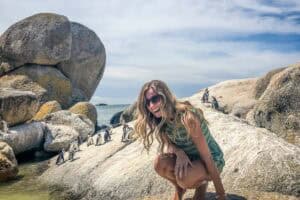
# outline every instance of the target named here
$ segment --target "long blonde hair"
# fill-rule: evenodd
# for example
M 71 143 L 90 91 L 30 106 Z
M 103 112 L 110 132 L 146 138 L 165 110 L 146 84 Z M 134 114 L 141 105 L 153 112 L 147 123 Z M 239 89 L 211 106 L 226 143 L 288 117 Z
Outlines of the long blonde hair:
M 188 101 L 182 102 L 178 102 L 175 97 L 171 92 L 167 85 L 163 81 L 157 80 L 152 80 L 152 81 L 145 83 L 142 88 L 139 94 L 137 102 L 137 120 L 134 127 L 136 136 L 142 139 L 143 144 L 145 149 L 149 151 L 152 144 L 155 136 L 158 141 L 159 145 L 159 150 L 162 154 L 166 141 L 163 138 L 164 131 L 162 126 L 167 122 L 177 120 L 178 114 L 180 112 L 184 112 L 193 107 Z M 146 96 L 145 98 L 146 93 L 151 87 L 157 94 L 161 96 L 161 103 L 160 107 L 161 115 L 161 119 L 157 119 L 147 108 L 146 103 Z M 201 109 L 200 111 L 201 115 L 202 113 Z M 181 121 L 184 119 L 180 119 Z

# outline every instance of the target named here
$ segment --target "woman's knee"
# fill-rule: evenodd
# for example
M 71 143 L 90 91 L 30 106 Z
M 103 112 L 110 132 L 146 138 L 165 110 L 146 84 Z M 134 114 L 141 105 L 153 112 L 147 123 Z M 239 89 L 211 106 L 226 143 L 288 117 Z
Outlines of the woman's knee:
M 157 156 L 154 161 L 154 167 L 155 171 L 159 174 L 163 174 L 174 169 L 174 166 L 175 162 L 173 156 L 169 154 L 161 154 Z

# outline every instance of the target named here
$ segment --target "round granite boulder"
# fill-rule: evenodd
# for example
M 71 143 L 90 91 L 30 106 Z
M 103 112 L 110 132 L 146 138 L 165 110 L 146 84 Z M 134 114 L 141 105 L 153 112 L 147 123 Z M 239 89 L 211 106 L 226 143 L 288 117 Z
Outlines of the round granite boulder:
M 10 26 L 0 37 L 0 44 L 2 60 L 11 60 L 15 67 L 20 66 L 26 63 L 32 63 L 46 65 L 55 65 L 62 61 L 70 59 L 71 49 L 71 44 L 72 40 L 71 35 L 71 28 L 69 20 L 64 16 L 51 13 L 41 13 L 26 18 Z
M 257 126 L 267 128 L 288 141 L 300 145 L 300 130 L 298 124 L 300 120 L 300 64 L 296 64 L 289 67 L 277 73 L 272 77 L 268 86 L 264 92 L 259 99 L 257 103 L 254 108 L 254 119 Z
M 18 166 L 17 161 L 15 157 L 14 152 L 10 146 L 6 143 L 2 141 L 0 141 L 0 181 L 5 181 L 12 178 L 16 177 L 16 176 L 18 172 Z
M 89 101 L 91 97 L 96 89 L 103 75 L 105 67 L 106 55 L 104 46 L 101 41 L 98 37 L 93 31 L 86 27 L 78 23 L 71 22 L 71 26 L 72 40 L 71 57 L 70 59 L 60 63 L 57 67 L 71 80 L 73 88 L 73 95 L 72 97 L 74 102 Z

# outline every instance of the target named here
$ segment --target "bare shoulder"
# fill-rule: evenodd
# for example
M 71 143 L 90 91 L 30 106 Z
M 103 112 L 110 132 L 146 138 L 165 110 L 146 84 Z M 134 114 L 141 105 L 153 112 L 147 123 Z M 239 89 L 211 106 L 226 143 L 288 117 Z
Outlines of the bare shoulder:
M 189 129 L 196 129 L 198 125 L 199 127 L 200 125 L 199 117 L 193 112 L 189 110 L 188 110 L 184 113 L 183 118 L 183 122 L 185 126 Z

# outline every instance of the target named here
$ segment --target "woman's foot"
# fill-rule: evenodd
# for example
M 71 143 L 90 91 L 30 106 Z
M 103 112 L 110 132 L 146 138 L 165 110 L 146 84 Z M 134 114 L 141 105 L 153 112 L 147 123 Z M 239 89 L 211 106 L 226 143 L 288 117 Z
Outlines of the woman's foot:
M 176 187 L 176 188 L 173 200 L 182 200 L 182 198 L 184 194 L 186 191 L 187 190 L 180 187 Z
M 208 183 L 206 180 L 205 182 L 202 183 L 204 184 L 202 184 L 197 188 L 196 189 L 193 197 L 192 200 L 205 200 L 205 194 L 207 189 Z

